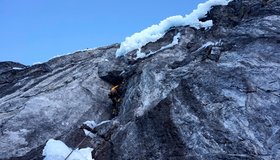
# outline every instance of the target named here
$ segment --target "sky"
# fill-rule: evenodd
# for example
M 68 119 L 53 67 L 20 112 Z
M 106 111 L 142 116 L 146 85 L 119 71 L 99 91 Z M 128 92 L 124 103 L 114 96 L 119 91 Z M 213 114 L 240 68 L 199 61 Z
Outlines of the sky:
M 38 62 L 45 62 L 55 56 L 70 53 L 79 50 L 104 46 L 124 41 L 125 37 L 130 36 L 134 33 L 142 30 L 154 24 L 158 24 L 162 20 L 170 16 L 190 14 L 192 10 L 196 8 L 198 4 L 207 0 L 118 0 L 27 0 L 0 0 L 0 61 L 12 61 L 19 62 L 26 65 L 31 65 Z

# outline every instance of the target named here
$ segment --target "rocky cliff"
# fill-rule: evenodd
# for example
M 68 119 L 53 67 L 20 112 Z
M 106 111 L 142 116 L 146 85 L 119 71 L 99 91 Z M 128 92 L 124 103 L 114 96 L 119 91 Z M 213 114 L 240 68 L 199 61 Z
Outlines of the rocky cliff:
M 53 138 L 64 141 L 68 146 L 74 148 L 85 138 L 85 134 L 79 127 L 84 121 L 91 120 L 101 124 L 92 129 L 95 135 L 93 138 L 87 137 L 78 147 L 93 147 L 92 155 L 96 160 L 111 159 L 236 159 L 262 160 L 280 159 L 280 0 L 234 0 L 226 6 L 215 6 L 201 21 L 212 19 L 214 26 L 209 29 L 197 29 L 186 26 L 170 28 L 162 38 L 155 42 L 149 43 L 141 48 L 142 52 L 153 52 L 154 54 L 144 56 L 144 58 L 136 58 L 136 50 L 116 59 L 115 54 L 120 44 L 94 49 L 76 52 L 72 54 L 56 58 L 44 63 L 31 66 L 25 66 L 21 64 L 12 62 L 0 62 L 0 159 L 7 160 L 28 160 L 43 159 L 42 150 L 48 139 Z M 108 96 L 112 87 L 118 85 L 117 98 Z M 170 47 L 164 47 L 171 43 L 176 35 L 180 35 L 178 44 Z

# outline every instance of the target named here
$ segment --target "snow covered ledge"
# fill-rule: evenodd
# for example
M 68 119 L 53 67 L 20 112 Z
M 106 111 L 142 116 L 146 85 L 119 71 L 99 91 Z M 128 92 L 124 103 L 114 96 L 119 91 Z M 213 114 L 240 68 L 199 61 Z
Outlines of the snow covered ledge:
M 43 154 L 41 154 L 45 157 L 44 160 L 65 160 L 67 157 L 67 160 L 92 160 L 92 156 L 91 153 L 93 149 L 91 148 L 86 148 L 73 150 L 67 146 L 61 141 L 52 139 L 50 139 L 46 144 L 45 148 L 44 146 Z
M 120 47 L 116 52 L 116 57 L 119 57 L 125 55 L 125 54 L 134 50 L 137 49 L 140 51 L 140 48 L 150 42 L 154 42 L 161 38 L 169 28 L 174 27 L 181 26 L 185 26 L 190 25 L 188 26 L 194 27 L 198 29 L 203 28 L 208 28 L 212 26 L 213 24 L 212 20 L 210 20 L 203 22 L 199 21 L 199 19 L 205 17 L 205 16 L 212 7 L 212 6 L 221 5 L 226 5 L 232 0 L 209 0 L 204 3 L 199 4 L 197 8 L 198 9 L 193 10 L 189 15 L 182 16 L 180 15 L 174 16 L 167 18 L 156 25 L 151 25 L 153 26 L 149 27 L 138 33 L 136 33 L 131 36 L 126 38 L 124 42 L 122 42 Z

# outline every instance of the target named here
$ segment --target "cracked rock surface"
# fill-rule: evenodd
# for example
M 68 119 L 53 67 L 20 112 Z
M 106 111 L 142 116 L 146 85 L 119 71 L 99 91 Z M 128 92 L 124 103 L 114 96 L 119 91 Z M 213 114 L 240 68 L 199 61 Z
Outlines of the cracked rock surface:
M 27 66 L 10 62 L 0 62 L 0 149 L 0 159 L 42 159 L 41 152 L 46 141 L 51 138 L 63 140 L 67 145 L 74 148 L 86 135 L 77 127 L 85 121 L 92 120 L 98 122 L 106 121 L 95 128 L 96 136 L 85 140 L 80 147 L 90 147 L 94 149 L 92 153 L 94 159 L 149 159 L 153 160 L 162 159 L 200 159 L 205 160 L 228 159 L 261 160 L 280 159 L 280 0 L 274 0 L 264 1 L 260 0 L 234 0 L 226 6 L 215 6 L 203 20 L 212 19 L 214 23 L 213 28 L 206 30 L 202 29 L 198 30 L 187 26 L 171 28 L 162 39 L 144 46 L 142 51 L 158 51 L 142 59 L 135 59 L 135 50 L 123 57 L 115 58 L 115 53 L 119 46 L 118 44 L 92 50 L 82 51 L 53 59 L 45 63 L 32 66 Z M 119 110 L 117 117 L 112 116 L 112 102 L 108 97 L 111 87 L 118 84 L 122 85 L 121 101 L 116 104 Z M 157 50 L 170 42 L 176 33 L 180 33 L 179 44 L 162 50 Z

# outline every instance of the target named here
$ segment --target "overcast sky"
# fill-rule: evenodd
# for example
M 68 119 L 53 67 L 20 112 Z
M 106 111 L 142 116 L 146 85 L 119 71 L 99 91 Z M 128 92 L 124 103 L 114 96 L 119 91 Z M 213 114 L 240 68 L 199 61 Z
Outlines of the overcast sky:
M 184 15 L 189 13 L 196 8 L 197 4 L 207 0 L 114 0 L 0 0 L 0 61 L 14 61 L 30 65 L 36 62 L 44 62 L 57 55 L 61 55 L 81 49 L 90 48 L 107 45 L 114 43 L 122 42 L 125 38 L 150 26 L 158 23 L 162 20 L 170 16 L 179 15 Z

